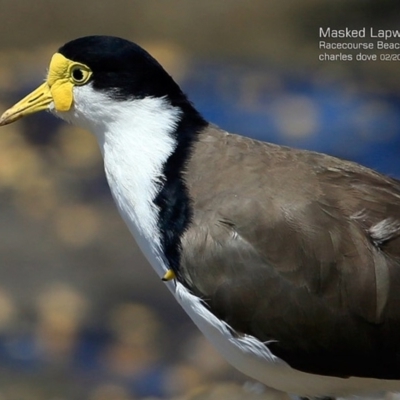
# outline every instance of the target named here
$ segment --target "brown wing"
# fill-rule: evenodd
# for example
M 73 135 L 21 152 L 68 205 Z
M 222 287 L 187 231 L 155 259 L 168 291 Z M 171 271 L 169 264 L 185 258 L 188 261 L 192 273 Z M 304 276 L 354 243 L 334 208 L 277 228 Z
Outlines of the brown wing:
M 213 312 L 228 323 L 238 333 L 252 334 L 262 341 L 273 341 L 269 345 L 273 352 L 287 361 L 294 367 L 305 371 L 333 375 L 371 376 L 392 379 L 400 377 L 400 260 L 400 186 L 398 182 L 381 176 L 367 169 L 326 156 L 271 146 L 233 136 L 226 136 L 224 141 L 215 142 L 213 134 L 199 146 L 212 146 L 211 150 L 219 153 L 218 163 L 212 173 L 196 151 L 188 167 L 187 180 L 193 201 L 194 213 L 193 223 L 183 238 L 182 277 L 194 293 L 204 298 Z

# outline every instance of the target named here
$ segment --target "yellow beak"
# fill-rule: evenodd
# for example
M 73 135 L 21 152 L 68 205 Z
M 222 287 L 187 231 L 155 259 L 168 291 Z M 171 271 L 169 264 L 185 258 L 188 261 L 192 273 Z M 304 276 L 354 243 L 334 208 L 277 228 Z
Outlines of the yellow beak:
M 45 82 L 35 90 L 28 95 L 9 109 L 3 113 L 3 114 L 0 118 L 0 126 L 6 125 L 11 123 L 21 118 L 34 113 L 44 110 L 48 109 L 49 105 L 53 101 L 53 97 L 49 86 L 47 82 Z
M 9 124 L 21 118 L 34 113 L 48 109 L 51 103 L 54 103 L 54 110 L 58 112 L 66 112 L 70 110 L 74 101 L 73 96 L 73 86 L 86 84 L 92 76 L 92 71 L 88 66 L 68 59 L 59 53 L 55 53 L 51 60 L 47 77 L 46 82 L 5 112 L 0 118 L 0 126 Z M 79 70 L 78 78 L 74 77 L 74 71 Z

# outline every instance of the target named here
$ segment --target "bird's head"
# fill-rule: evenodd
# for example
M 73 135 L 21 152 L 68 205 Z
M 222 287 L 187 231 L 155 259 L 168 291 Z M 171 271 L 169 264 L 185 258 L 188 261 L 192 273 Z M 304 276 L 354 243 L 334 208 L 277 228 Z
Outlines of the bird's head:
M 35 90 L 4 113 L 0 118 L 0 126 L 8 124 L 28 115 L 44 110 L 49 110 L 63 119 L 89 129 L 93 131 L 93 125 L 104 123 L 107 119 L 118 118 L 118 110 L 123 110 L 122 103 L 146 99 L 157 99 L 166 100 L 166 105 L 175 108 L 181 108 L 190 104 L 176 83 L 154 58 L 139 46 L 131 42 L 120 38 L 104 36 L 90 36 L 74 40 L 64 45 L 52 57 L 45 82 Z

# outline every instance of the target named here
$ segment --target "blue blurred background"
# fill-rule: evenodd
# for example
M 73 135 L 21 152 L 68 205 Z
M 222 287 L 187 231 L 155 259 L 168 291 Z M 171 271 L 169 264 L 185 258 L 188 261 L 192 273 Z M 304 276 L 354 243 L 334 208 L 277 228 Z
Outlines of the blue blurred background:
M 100 154 L 91 135 L 42 113 L 1 129 L 0 141 L 0 400 L 71 399 L 110 400 L 157 399 L 265 399 L 262 388 L 228 366 L 197 331 L 147 264 L 115 210 L 103 173 Z M 49 0 L 25 1 L 0 0 L 0 107 L 4 110 L 37 86 L 43 80 L 50 57 L 63 43 L 79 36 L 94 34 L 110 34 L 131 39 L 146 48 L 172 75 L 207 119 L 227 130 L 276 143 L 324 152 L 355 161 L 400 178 L 400 62 L 322 62 L 318 60 L 318 27 L 396 29 L 400 27 L 400 3 L 387 0 L 380 1 L 338 0 L 331 2 L 314 0 L 226 1 L 149 0 L 81 1 L 57 2 Z

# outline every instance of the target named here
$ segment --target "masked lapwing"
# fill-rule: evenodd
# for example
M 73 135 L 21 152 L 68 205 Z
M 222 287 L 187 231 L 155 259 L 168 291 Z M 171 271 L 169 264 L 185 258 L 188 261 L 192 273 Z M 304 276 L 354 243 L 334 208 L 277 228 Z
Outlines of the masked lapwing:
M 196 325 L 230 363 L 247 375 L 262 382 L 278 397 L 293 393 L 304 397 L 333 396 L 371 392 L 400 390 L 400 182 L 357 164 L 322 154 L 275 145 L 229 133 L 206 121 L 160 64 L 138 45 L 116 37 L 92 36 L 72 40 L 53 54 L 45 83 L 2 115 L 0 125 L 6 125 L 32 113 L 47 110 L 66 121 L 91 131 L 97 139 L 104 161 L 105 172 L 113 197 L 122 217 L 152 266 Z

